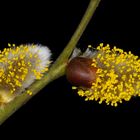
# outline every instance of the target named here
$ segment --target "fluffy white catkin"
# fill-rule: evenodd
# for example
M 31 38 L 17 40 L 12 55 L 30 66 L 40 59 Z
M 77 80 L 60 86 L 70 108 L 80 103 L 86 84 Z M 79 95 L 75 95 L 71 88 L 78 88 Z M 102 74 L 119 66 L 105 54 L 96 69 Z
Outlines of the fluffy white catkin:
M 28 44 L 17 46 L 9 44 L 8 43 L 9 48 L 6 48 L 2 51 L 0 51 L 0 105 L 8 103 L 25 90 L 25 88 L 27 88 L 37 79 L 41 79 L 41 78 L 46 71 L 48 71 L 48 68 L 51 62 L 50 60 L 51 56 L 51 52 L 49 48 L 45 46 L 43 46 L 39 44 Z M 32 92 L 31 91 L 27 91 L 28 94 L 32 94 Z

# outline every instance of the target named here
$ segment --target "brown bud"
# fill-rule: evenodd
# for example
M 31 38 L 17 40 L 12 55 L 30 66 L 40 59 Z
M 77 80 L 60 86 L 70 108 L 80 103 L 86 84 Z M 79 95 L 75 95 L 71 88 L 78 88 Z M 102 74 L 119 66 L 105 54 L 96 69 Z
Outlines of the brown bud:
M 92 60 L 93 59 L 81 57 L 76 57 L 74 58 L 69 62 L 67 67 L 66 70 L 66 76 L 69 82 L 74 85 L 77 86 L 87 87 L 91 87 L 92 83 L 95 82 L 96 78 L 96 74 L 97 68 L 90 65 L 93 63 Z

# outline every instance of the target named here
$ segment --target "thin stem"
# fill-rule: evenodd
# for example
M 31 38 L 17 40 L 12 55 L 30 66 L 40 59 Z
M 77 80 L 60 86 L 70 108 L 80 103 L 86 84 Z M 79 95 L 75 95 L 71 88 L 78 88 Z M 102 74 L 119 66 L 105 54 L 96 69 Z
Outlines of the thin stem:
M 2 108 L 0 108 L 0 124 L 1 124 L 17 110 L 24 104 L 40 91 L 43 88 L 49 83 L 58 78 L 64 75 L 65 74 L 65 70 L 69 56 L 70 56 L 73 50 L 80 38 L 88 24 L 97 7 L 101 0 L 90 0 L 90 2 L 86 11 L 80 23 L 72 37 L 69 42 L 66 46 L 65 48 L 58 58 L 52 66 L 49 71 L 41 80 L 37 81 L 31 85 L 28 89 L 32 91 L 33 95 L 31 96 L 30 97 L 27 93 L 26 95 L 26 91 L 21 95 L 19 96 L 8 104 L 7 104 Z

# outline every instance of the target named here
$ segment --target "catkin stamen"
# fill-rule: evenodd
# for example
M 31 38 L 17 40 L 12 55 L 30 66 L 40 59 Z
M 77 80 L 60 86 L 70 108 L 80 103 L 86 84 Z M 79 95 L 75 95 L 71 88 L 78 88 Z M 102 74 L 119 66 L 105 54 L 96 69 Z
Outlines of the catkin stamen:
M 50 58 L 51 54 L 50 50 L 46 47 L 45 46 L 37 45 L 32 44 L 26 45 L 15 46 L 15 44 L 11 45 L 9 42 L 8 45 L 9 48 L 4 48 L 4 50 L 2 51 L 0 51 L 0 91 L 4 90 L 8 92 L 2 92 L 8 95 L 4 96 L 6 95 L 0 93 L 0 102 L 6 102 L 10 101 L 5 98 L 9 95 L 10 98 L 12 93 L 14 97 L 15 95 L 17 95 L 20 93 L 37 79 L 41 79 L 44 73 L 48 71 L 48 68 L 50 64 Z M 27 91 L 28 94 L 31 95 L 31 91 Z
M 116 106 L 123 101 L 128 101 L 130 100 L 132 96 L 140 96 L 140 61 L 139 57 L 134 55 L 129 51 L 128 53 L 123 51 L 124 50 L 115 47 L 111 49 L 109 45 L 103 46 L 102 42 L 96 49 L 96 53 L 97 54 L 92 57 L 93 63 L 90 65 L 99 69 L 96 71 L 97 76 L 96 81 L 92 83 L 92 84 L 91 88 L 88 88 L 76 87 L 73 89 L 78 89 L 78 94 L 85 97 L 85 100 L 95 100 L 100 102 L 98 103 L 102 103 L 103 101 L 108 105 Z

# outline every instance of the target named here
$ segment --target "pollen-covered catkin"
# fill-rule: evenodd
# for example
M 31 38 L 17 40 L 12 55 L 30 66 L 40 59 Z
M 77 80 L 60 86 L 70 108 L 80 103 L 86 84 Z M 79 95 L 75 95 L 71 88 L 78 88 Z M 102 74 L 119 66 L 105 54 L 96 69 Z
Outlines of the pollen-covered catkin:
M 77 90 L 79 95 L 85 97 L 85 100 L 94 100 L 99 102 L 100 103 L 104 102 L 108 105 L 116 106 L 123 101 L 128 101 L 130 100 L 132 96 L 140 96 L 140 61 L 139 57 L 134 55 L 129 51 L 130 52 L 125 52 L 121 49 L 115 47 L 111 48 L 108 44 L 104 47 L 102 42 L 95 50 L 94 52 L 90 51 L 89 49 L 82 55 L 80 56 L 86 59 L 88 58 L 92 59 L 91 67 L 92 66 L 96 68 L 97 68 L 96 75 L 96 80 L 92 81 L 92 85 L 88 88 L 81 85 L 73 88 Z
M 9 48 L 6 48 L 2 51 L 0 51 L 0 104 L 8 103 L 9 102 L 14 99 L 14 97 L 18 95 L 25 90 L 25 88 L 29 87 L 36 79 L 41 79 L 41 76 L 42 78 L 44 72 L 48 71 L 48 68 L 50 64 L 51 51 L 48 48 L 48 47 L 36 44 L 29 44 L 25 45 L 15 46 L 15 44 L 11 45 L 12 44 L 8 44 Z M 27 91 L 27 93 L 31 95 L 32 94 L 31 91 Z

